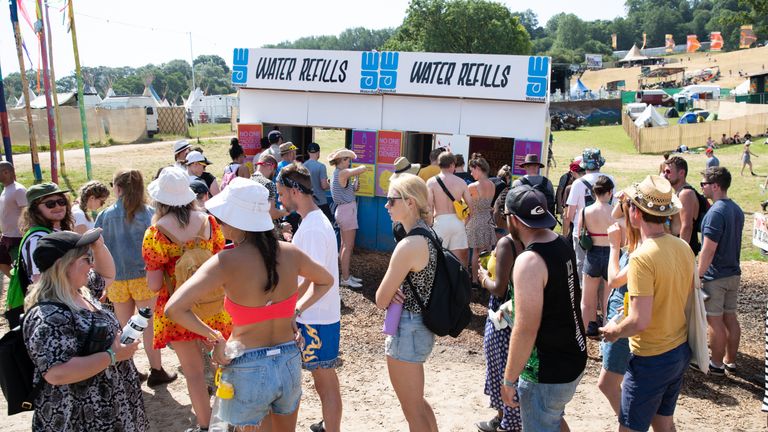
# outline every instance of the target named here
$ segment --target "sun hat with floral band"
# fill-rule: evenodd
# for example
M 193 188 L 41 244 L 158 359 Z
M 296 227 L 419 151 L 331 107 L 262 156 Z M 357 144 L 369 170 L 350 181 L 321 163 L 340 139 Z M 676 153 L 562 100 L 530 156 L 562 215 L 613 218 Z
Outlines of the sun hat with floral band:
M 633 184 L 624 190 L 624 194 L 629 198 L 636 207 L 642 211 L 651 215 L 664 217 L 676 214 L 681 210 L 682 205 L 673 188 L 668 180 L 660 176 L 654 175 L 648 175 L 642 182 Z

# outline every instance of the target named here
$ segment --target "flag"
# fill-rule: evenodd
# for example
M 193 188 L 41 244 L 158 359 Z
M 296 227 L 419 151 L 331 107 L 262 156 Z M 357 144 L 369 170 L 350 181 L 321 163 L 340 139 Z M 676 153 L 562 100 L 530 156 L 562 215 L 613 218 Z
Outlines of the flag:
M 697 38 L 697 35 L 693 34 L 695 35 L 688 35 L 687 38 L 687 47 L 686 52 L 691 53 L 698 51 L 701 46 L 701 45 Z
M 645 32 L 643 32 L 643 41 L 642 45 L 641 50 L 645 49 L 647 40 L 647 36 Z
M 749 48 L 757 39 L 753 31 L 753 25 L 742 25 L 741 27 L 739 48 Z
M 611 43 L 612 49 L 617 49 L 617 34 L 615 33 L 614 32 L 611 36 Z
M 672 34 L 666 34 L 665 37 L 665 50 L 667 53 L 671 53 L 674 51 L 675 43 L 674 39 Z
M 710 51 L 721 51 L 723 47 L 723 39 L 721 33 L 722 32 L 711 32 L 710 35 Z

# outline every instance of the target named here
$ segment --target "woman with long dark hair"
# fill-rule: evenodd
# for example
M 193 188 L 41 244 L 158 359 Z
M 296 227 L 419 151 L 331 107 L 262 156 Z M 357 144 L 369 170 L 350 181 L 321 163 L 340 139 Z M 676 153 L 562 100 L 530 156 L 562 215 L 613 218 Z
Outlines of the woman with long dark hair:
M 320 299 L 331 287 L 334 280 L 330 273 L 292 244 L 278 241 L 270 213 L 269 193 L 265 187 L 249 179 L 234 178 L 224 191 L 206 202 L 207 210 L 222 222 L 222 230 L 227 238 L 234 240 L 235 247 L 217 254 L 207 261 L 174 293 L 164 309 L 169 318 L 214 344 L 213 359 L 224 367 L 221 380 L 234 384 L 234 398 L 221 401 L 225 421 L 232 425 L 260 430 L 295 431 L 301 392 L 301 352 L 297 344 L 296 317 Z M 231 336 L 223 335 L 216 328 L 201 320 L 192 310 L 195 302 L 222 287 L 225 293 L 224 306 L 232 317 L 233 327 Z M 236 341 L 242 344 L 245 351 L 233 359 L 225 356 L 225 344 Z M 297 281 L 299 275 L 305 279 L 300 291 Z
M 251 174 L 248 167 L 245 163 L 246 156 L 243 148 L 239 143 L 238 138 L 232 138 L 230 142 L 229 154 L 232 162 L 224 167 L 222 182 L 222 189 L 235 177 L 249 178 Z

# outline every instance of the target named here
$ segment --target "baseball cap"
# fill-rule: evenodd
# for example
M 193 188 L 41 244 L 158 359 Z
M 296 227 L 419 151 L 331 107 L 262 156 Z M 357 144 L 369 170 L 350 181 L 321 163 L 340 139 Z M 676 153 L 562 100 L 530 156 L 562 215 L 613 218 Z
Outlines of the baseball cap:
M 209 189 L 205 183 L 204 181 L 198 180 L 192 180 L 189 186 L 195 194 L 199 195 L 202 194 L 210 194 Z
M 194 163 L 199 162 L 203 163 L 206 165 L 211 165 L 211 162 L 201 153 L 197 151 L 192 151 L 188 153 L 186 157 L 186 161 L 187 165 L 190 165 Z
M 525 225 L 531 228 L 553 228 L 557 223 L 554 217 L 547 209 L 547 201 L 545 195 L 528 185 L 520 185 L 510 189 L 505 201 L 505 207 L 507 212 L 513 215 Z
M 45 236 L 38 240 L 37 245 L 33 253 L 33 259 L 39 270 L 44 271 L 52 267 L 55 262 L 71 250 L 80 247 L 90 245 L 98 240 L 102 232 L 101 227 L 87 231 L 84 235 L 69 231 L 65 231 L 55 232 Z
M 298 149 L 292 142 L 287 142 L 279 146 L 280 154 L 282 155 L 287 153 L 291 151 L 294 151 Z
M 307 152 L 310 153 L 315 153 L 320 151 L 320 147 L 319 144 L 312 142 L 307 147 Z
M 273 130 L 268 133 L 267 137 L 271 145 L 272 144 L 276 144 L 282 137 L 282 136 L 281 132 L 277 130 Z
M 705 151 L 705 153 L 713 153 L 713 149 L 710 147 L 708 147 Z

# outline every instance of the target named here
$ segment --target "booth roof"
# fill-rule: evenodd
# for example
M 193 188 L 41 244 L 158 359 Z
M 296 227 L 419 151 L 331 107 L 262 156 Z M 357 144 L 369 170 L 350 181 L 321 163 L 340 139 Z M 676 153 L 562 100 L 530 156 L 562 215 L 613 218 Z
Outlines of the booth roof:
M 686 68 L 680 67 L 663 67 L 652 70 L 645 77 L 652 78 L 659 78 L 666 77 L 677 74 L 686 72 Z

